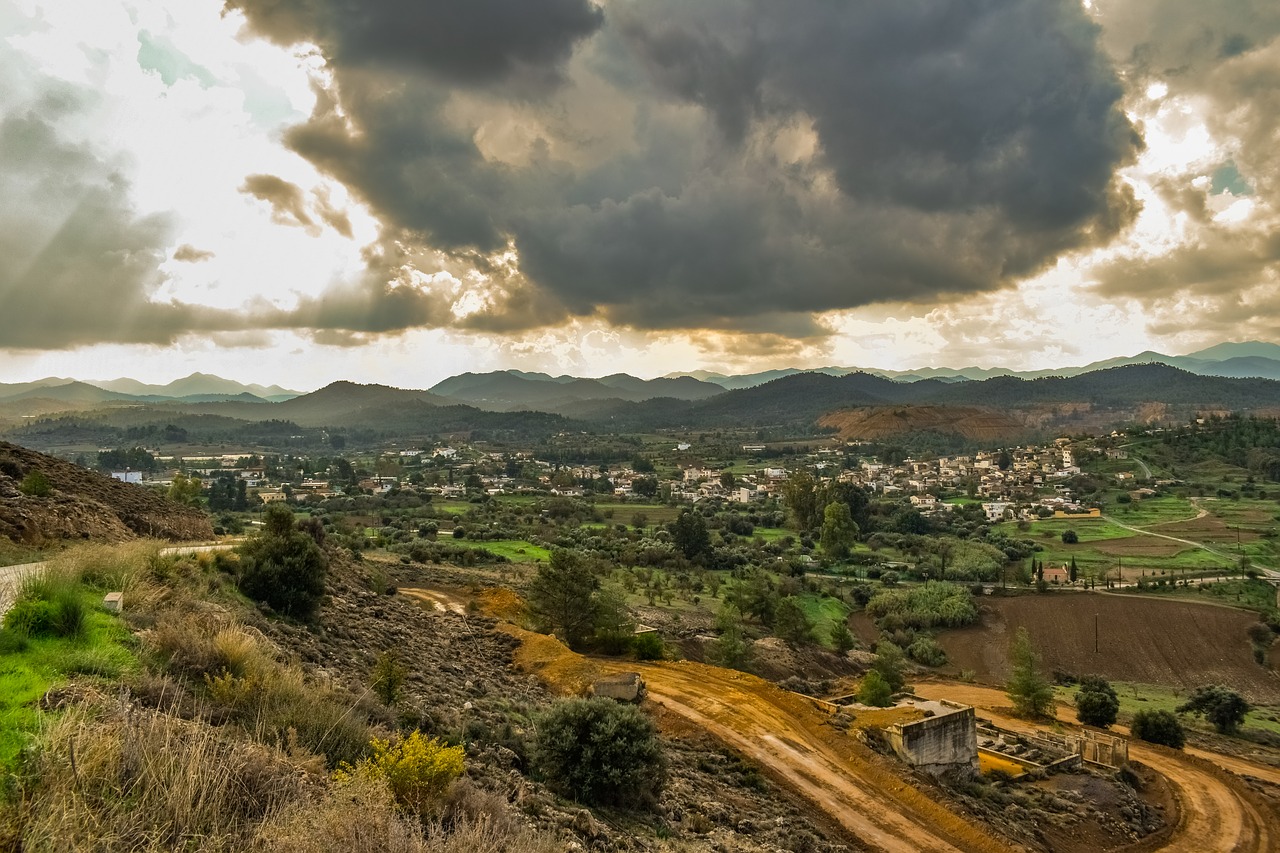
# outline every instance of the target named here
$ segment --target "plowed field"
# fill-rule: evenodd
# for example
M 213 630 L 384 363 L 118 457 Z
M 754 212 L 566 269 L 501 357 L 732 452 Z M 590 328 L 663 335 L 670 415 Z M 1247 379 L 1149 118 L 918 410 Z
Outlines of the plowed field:
M 943 633 L 939 640 L 954 668 L 972 670 L 980 682 L 1001 683 L 1008 675 L 1008 648 L 1018 626 L 1026 626 L 1047 670 L 1081 675 L 1095 673 L 1113 680 L 1180 686 L 1189 690 L 1210 682 L 1231 686 L 1258 703 L 1280 702 L 1280 679 L 1254 662 L 1246 628 L 1257 619 L 1252 613 L 1220 606 L 1128 596 L 1080 593 L 983 599 L 981 624 Z

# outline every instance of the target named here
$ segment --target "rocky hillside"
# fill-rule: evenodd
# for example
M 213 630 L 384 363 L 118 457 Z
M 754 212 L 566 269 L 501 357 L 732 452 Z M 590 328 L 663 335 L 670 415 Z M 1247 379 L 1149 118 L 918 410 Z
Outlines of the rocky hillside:
M 212 538 L 214 532 L 204 512 L 174 502 L 153 489 L 124 483 L 76 465 L 8 442 L 0 442 L 0 536 L 36 547 L 61 540 L 123 541 L 143 536 L 187 541 Z
M 1020 437 L 1029 432 L 1028 426 L 1014 418 L 996 411 L 981 408 L 961 406 L 877 406 L 836 411 L 824 416 L 818 422 L 820 426 L 837 429 L 840 437 L 847 440 L 879 440 L 890 439 L 917 432 L 930 432 L 948 435 L 956 435 L 971 441 L 992 443 Z

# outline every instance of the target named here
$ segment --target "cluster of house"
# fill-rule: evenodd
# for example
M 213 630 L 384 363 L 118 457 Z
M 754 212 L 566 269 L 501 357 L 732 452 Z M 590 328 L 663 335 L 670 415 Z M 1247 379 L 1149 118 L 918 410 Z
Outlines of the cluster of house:
M 722 469 L 693 465 L 681 468 L 676 478 L 659 482 L 663 497 L 694 503 L 713 498 L 743 504 L 767 500 L 780 492 L 794 469 L 815 470 L 819 477 L 852 483 L 880 496 L 906 498 L 922 512 L 944 512 L 952 507 L 939 501 L 937 495 L 960 492 L 984 499 L 982 506 L 991 521 L 1050 514 L 1077 515 L 1089 512 L 1074 499 L 1065 481 L 1080 472 L 1070 440 L 1064 438 L 1043 446 L 1031 445 L 965 455 L 907 458 L 896 464 L 862 460 L 854 468 L 847 465 L 849 447 L 825 446 L 793 462 L 791 469 L 771 466 L 728 477 Z M 399 488 L 445 497 L 461 497 L 478 488 L 492 495 L 532 491 L 570 497 L 609 493 L 620 496 L 651 493 L 655 475 L 634 470 L 629 466 L 565 466 L 534 458 L 533 453 L 489 453 L 443 446 L 430 449 L 393 449 L 384 454 L 395 466 L 378 465 L 379 470 L 422 471 L 427 458 L 435 462 L 427 478 L 386 475 L 366 477 L 355 483 L 362 492 L 380 495 Z M 206 479 L 229 475 L 245 480 L 263 502 L 333 497 L 339 493 L 327 479 L 293 479 L 288 486 L 268 484 L 265 467 L 247 453 L 233 453 L 214 456 L 157 459 L 162 462 L 181 463 L 186 473 Z M 127 471 L 111 475 L 128 482 L 141 482 L 141 474 Z M 743 444 L 743 454 L 761 453 L 765 445 Z M 1124 450 L 1106 450 L 1108 457 L 1123 458 Z M 689 450 L 684 442 L 676 450 Z M 510 470 L 513 460 L 520 470 Z

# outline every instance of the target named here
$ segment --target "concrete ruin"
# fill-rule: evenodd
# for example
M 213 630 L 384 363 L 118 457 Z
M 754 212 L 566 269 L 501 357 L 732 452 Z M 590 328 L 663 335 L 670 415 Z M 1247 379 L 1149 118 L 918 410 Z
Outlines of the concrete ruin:
M 603 677 L 597 680 L 592 684 L 591 695 L 598 697 L 604 697 L 627 703 L 639 703 L 645 695 L 646 687 L 644 682 L 639 673 L 629 672 Z
M 889 726 L 885 733 L 894 752 L 903 760 L 915 768 L 936 776 L 955 771 L 978 771 L 979 767 L 975 712 L 972 707 L 941 700 L 909 699 L 896 707 L 912 707 L 925 713 L 924 719 Z

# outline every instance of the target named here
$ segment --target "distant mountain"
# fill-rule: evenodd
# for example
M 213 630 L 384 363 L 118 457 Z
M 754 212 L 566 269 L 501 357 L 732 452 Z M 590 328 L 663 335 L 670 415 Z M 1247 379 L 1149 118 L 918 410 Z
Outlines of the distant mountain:
M 289 390 L 276 385 L 266 387 L 255 384 L 247 385 L 213 375 L 198 372 L 164 385 L 150 385 L 128 378 L 88 383 L 101 388 L 135 396 L 152 396 L 177 399 L 199 396 L 219 395 L 226 397 L 249 394 L 256 398 L 276 402 L 300 396 L 301 392 Z
M 322 426 L 351 422 L 353 416 L 362 411 L 389 406 L 415 404 L 449 405 L 456 402 L 425 391 L 408 390 L 375 384 L 360 384 L 340 380 L 308 394 L 272 405 L 262 416 L 293 421 L 301 425 Z
M 0 398 L 5 402 L 13 402 L 31 400 L 49 400 L 67 403 L 80 403 L 95 404 L 116 401 L 136 401 L 141 399 L 135 396 L 107 390 L 82 382 L 72 381 L 61 384 L 36 387 Z
M 1280 345 L 1257 341 L 1246 342 L 1228 342 L 1216 345 L 1196 352 L 1190 353 L 1187 357 L 1208 361 L 1224 361 L 1237 358 L 1262 358 L 1280 361 Z
M 724 393 L 724 388 L 688 377 L 645 380 L 624 374 L 616 374 L 599 379 L 557 377 L 513 371 L 496 371 L 488 373 L 465 373 L 447 379 L 430 388 L 431 392 L 456 401 L 495 411 L 531 410 L 560 413 L 584 401 L 601 400 L 617 400 L 637 402 L 666 397 L 682 400 L 700 400 Z

